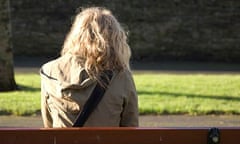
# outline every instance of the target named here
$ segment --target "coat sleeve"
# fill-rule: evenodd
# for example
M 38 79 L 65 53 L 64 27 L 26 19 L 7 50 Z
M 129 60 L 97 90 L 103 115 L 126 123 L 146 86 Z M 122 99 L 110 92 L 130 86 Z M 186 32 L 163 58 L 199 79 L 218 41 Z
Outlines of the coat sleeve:
M 131 85 L 128 88 L 128 92 L 126 93 L 127 95 L 124 101 L 124 104 L 123 109 L 124 107 L 122 114 L 120 125 L 122 127 L 135 127 L 139 126 L 139 120 L 138 115 L 139 117 L 138 106 L 138 98 L 135 85 L 133 80 L 132 76 L 131 76 L 129 84 Z
M 45 127 L 49 128 L 52 127 L 52 120 L 49 109 L 47 103 L 47 99 L 48 95 L 45 88 L 44 79 L 44 77 L 41 73 L 41 110 L 42 118 L 44 126 Z

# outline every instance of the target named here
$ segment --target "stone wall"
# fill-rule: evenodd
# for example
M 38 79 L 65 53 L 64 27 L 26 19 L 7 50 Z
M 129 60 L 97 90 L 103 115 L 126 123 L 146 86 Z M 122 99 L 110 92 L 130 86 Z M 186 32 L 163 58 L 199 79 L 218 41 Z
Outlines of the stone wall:
M 129 32 L 129 43 L 133 52 L 133 58 L 137 60 L 186 60 L 211 61 L 240 62 L 240 1 L 234 0 L 129 0 L 53 0 L 16 0 L 11 2 L 13 34 L 13 44 L 15 55 L 43 55 L 54 56 L 58 55 L 62 45 L 66 34 L 70 28 L 71 22 L 76 12 L 79 7 L 94 6 L 103 6 L 109 8 Z

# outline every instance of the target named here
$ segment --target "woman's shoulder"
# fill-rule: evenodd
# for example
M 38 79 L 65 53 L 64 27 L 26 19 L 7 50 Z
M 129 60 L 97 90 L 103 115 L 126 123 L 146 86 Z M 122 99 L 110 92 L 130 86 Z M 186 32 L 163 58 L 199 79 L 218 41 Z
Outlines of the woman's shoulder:
M 74 75 L 78 75 L 82 68 L 81 63 L 80 65 L 80 60 L 77 59 L 76 56 L 70 55 L 71 54 L 66 54 L 64 55 L 59 57 L 46 63 L 43 65 L 42 66 L 40 71 L 45 73 L 46 74 L 50 76 L 59 77 L 66 77 L 70 78 Z
M 111 84 L 112 84 L 114 90 L 117 89 L 117 91 L 122 91 L 120 92 L 127 94 L 125 93 L 133 92 L 131 91 L 135 92 L 136 88 L 135 89 L 135 84 L 132 73 L 131 72 L 129 69 L 122 69 L 124 70 L 120 71 L 115 75 Z
M 66 56 L 61 56 L 57 58 L 49 61 L 44 64 L 41 66 L 41 70 L 45 72 L 46 73 L 51 73 L 51 71 L 55 71 L 55 70 L 60 68 L 60 66 L 64 66 L 65 64 L 63 63 L 66 63 L 68 61 Z
M 126 68 L 127 69 L 124 69 L 120 71 L 116 74 L 116 78 L 120 80 L 127 81 L 133 81 L 133 76 L 131 70 L 130 70 Z
M 126 68 L 125 68 L 119 72 L 120 75 L 125 76 L 132 76 L 132 71 L 130 69 Z
M 59 58 L 51 60 L 45 63 L 41 66 L 41 70 L 45 71 L 46 72 L 50 70 L 58 64 L 61 58 L 59 56 Z

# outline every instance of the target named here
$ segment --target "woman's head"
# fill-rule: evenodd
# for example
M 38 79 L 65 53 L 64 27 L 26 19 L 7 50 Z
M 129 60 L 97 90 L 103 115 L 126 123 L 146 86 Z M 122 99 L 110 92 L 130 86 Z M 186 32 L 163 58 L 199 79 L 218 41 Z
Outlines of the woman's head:
M 62 55 L 67 54 L 65 53 L 70 53 L 79 57 L 84 60 L 84 66 L 87 71 L 90 75 L 95 76 L 105 70 L 120 70 L 125 68 L 129 68 L 129 61 L 131 53 L 129 47 L 127 43 L 127 37 L 125 32 L 117 20 L 112 14 L 109 10 L 103 8 L 97 7 L 93 7 L 91 8 L 87 8 L 81 11 L 76 17 L 70 31 L 65 40 L 62 51 Z

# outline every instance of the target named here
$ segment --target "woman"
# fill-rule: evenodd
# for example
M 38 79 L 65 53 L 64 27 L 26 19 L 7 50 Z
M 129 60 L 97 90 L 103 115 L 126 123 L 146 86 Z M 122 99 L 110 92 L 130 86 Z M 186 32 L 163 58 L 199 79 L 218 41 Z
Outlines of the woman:
M 113 127 L 124 126 L 138 126 L 138 100 L 135 86 L 129 65 L 129 61 L 131 53 L 127 41 L 126 35 L 119 23 L 109 10 L 98 7 L 93 7 L 85 9 L 77 15 L 69 33 L 66 37 L 60 57 L 43 65 L 40 72 L 41 74 L 41 108 L 44 127 L 72 127 L 77 117 L 77 116 L 82 110 L 85 103 L 91 94 L 97 83 L 98 83 L 105 89 L 105 93 L 102 99 L 84 124 L 84 126 L 109 126 Z M 108 79 L 109 83 L 108 85 L 101 79 L 101 75 L 107 77 L 105 72 L 109 70 L 112 74 L 112 78 Z

